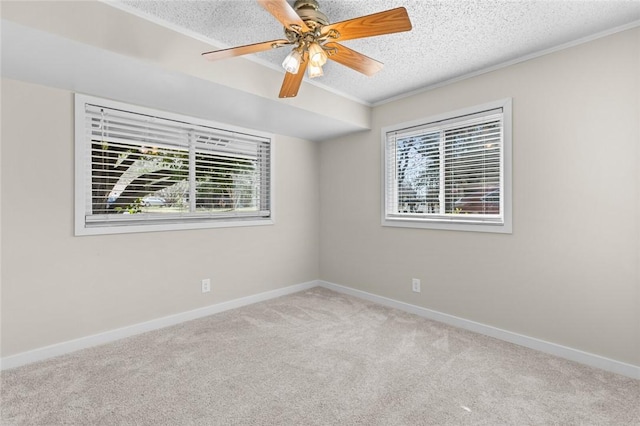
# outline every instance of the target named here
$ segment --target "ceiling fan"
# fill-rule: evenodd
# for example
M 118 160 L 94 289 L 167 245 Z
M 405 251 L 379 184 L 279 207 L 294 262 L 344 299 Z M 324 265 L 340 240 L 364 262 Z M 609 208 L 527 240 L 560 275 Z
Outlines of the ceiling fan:
M 401 7 L 336 23 L 330 24 L 325 14 L 318 10 L 319 6 L 317 0 L 296 0 L 292 8 L 285 0 L 256 0 L 284 26 L 285 39 L 280 39 L 203 53 L 204 57 L 210 60 L 217 60 L 279 48 L 288 45 L 294 45 L 293 49 L 286 57 L 282 65 L 286 72 L 283 84 L 279 94 L 280 98 L 296 97 L 306 69 L 311 79 L 323 75 L 322 66 L 330 59 L 364 74 L 370 76 L 384 67 L 382 63 L 346 47 L 337 42 L 412 30 L 412 26 L 405 8 Z

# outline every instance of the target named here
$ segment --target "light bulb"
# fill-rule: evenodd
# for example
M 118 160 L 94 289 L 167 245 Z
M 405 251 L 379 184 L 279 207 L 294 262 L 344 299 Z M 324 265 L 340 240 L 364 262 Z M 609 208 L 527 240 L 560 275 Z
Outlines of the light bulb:
M 297 49 L 293 49 L 287 56 L 284 60 L 282 64 L 283 68 L 288 72 L 292 74 L 297 74 L 299 70 L 300 65 L 302 58 L 300 53 Z
M 312 64 L 310 64 L 308 68 L 308 74 L 309 78 L 313 78 L 323 76 L 323 70 L 321 66 L 316 66 Z
M 318 43 L 315 42 L 310 44 L 308 49 L 309 55 L 309 60 L 311 65 L 314 65 L 319 67 L 325 64 L 327 60 L 327 56 L 323 49 Z

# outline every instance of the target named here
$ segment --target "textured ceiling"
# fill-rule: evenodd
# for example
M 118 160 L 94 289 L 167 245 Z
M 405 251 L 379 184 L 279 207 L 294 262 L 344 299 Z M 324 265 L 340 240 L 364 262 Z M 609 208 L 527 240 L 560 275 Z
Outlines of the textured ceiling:
M 330 61 L 325 67 L 325 75 L 312 81 L 334 91 L 371 104 L 473 73 L 625 25 L 640 21 L 640 0 L 623 1 L 607 0 L 504 1 L 500 0 L 383 0 L 354 1 L 319 0 L 320 10 L 328 16 L 332 23 L 402 6 L 407 9 L 413 28 L 410 32 L 346 41 L 345 45 L 385 64 L 384 68 L 371 78 Z M 118 7 L 209 40 L 212 44 L 212 50 L 282 38 L 282 26 L 254 0 L 163 1 L 142 1 L 126 0 L 119 3 Z M 250 55 L 253 59 L 278 68 L 290 48 L 286 48 Z

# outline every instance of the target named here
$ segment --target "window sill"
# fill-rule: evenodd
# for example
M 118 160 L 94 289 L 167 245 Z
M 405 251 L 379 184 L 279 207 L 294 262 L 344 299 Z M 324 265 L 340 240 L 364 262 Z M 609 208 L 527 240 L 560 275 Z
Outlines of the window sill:
M 85 226 L 84 221 L 81 217 L 81 223 L 76 223 L 75 232 L 75 236 L 116 234 L 168 231 L 199 229 L 257 226 L 273 225 L 274 221 L 272 218 L 235 220 L 219 221 L 201 221 L 153 224 L 131 225 L 112 225 L 114 224 L 103 225 Z
M 474 232 L 495 233 L 512 234 L 512 227 L 509 220 L 505 220 L 504 223 L 478 222 L 474 222 L 452 219 L 447 221 L 418 218 L 390 218 L 386 217 L 382 219 L 382 226 L 391 227 L 414 228 L 425 229 L 444 230 Z

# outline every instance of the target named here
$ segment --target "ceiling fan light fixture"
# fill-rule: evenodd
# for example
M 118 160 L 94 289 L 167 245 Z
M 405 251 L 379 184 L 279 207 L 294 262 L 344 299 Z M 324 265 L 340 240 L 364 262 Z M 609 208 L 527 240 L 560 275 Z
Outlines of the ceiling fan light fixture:
M 308 68 L 308 74 L 309 78 L 312 78 L 319 77 L 324 75 L 322 67 L 311 64 L 310 64 Z
M 327 61 L 327 55 L 324 51 L 322 47 L 316 42 L 314 42 L 309 45 L 308 51 L 309 53 L 309 58 L 310 64 L 319 67 L 323 66 Z
M 299 70 L 300 65 L 302 61 L 302 56 L 297 49 L 293 49 L 285 58 L 282 64 L 283 68 L 288 72 L 292 74 L 297 74 Z
M 281 64 L 286 71 L 278 98 L 288 98 L 295 97 L 304 79 L 304 71 L 309 68 L 309 77 L 314 78 L 323 75 L 323 67 L 329 59 L 368 76 L 375 74 L 383 67 L 382 63 L 348 48 L 340 43 L 349 40 L 391 34 L 411 30 L 412 26 L 406 8 L 400 7 L 331 24 L 327 16 L 319 10 L 318 0 L 257 0 L 259 4 L 283 26 L 285 38 L 206 52 L 201 55 L 212 61 L 270 50 L 288 45 L 293 48 Z

